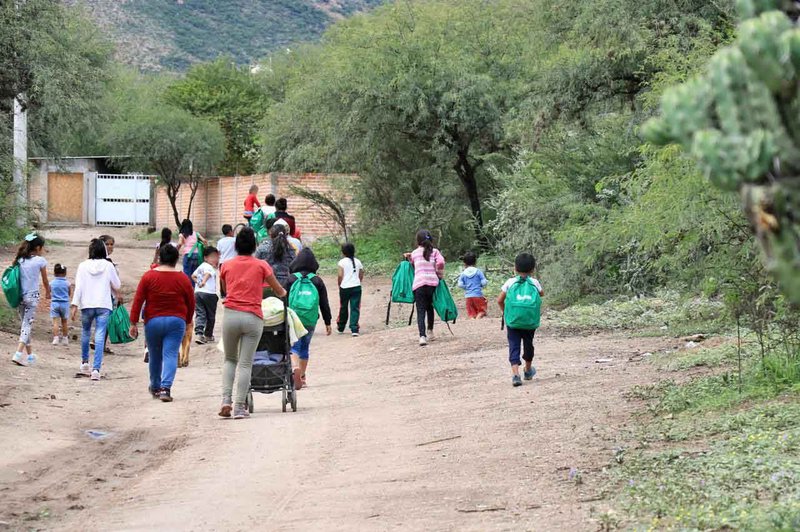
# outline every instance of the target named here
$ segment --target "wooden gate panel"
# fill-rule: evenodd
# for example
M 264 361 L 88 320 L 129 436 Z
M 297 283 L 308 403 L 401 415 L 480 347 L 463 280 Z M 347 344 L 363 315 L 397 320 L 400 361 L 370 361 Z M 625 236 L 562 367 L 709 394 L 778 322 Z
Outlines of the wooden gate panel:
M 48 222 L 70 222 L 81 223 L 83 211 L 83 186 L 84 177 L 83 173 L 60 173 L 50 172 L 48 176 L 48 191 L 47 195 L 48 205 Z

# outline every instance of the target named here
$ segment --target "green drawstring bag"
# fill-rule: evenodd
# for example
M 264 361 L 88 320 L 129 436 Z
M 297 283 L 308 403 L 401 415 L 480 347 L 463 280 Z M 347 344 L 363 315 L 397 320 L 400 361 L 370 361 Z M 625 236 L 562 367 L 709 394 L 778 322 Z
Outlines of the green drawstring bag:
M 264 228 L 264 223 L 265 221 L 264 216 L 264 212 L 259 208 L 252 216 L 249 221 L 249 225 L 253 228 L 254 232 L 258 233 L 262 229 Z
M 109 339 L 111 344 L 123 344 L 133 342 L 135 339 L 130 336 L 129 331 L 131 325 L 129 313 L 123 305 L 118 305 L 112 312 L 109 318 L 108 325 L 108 331 Z
M 14 265 L 6 269 L 2 276 L 2 288 L 9 305 L 13 308 L 18 308 L 22 300 L 22 294 L 20 268 L 19 263 L 15 263 Z
M 393 274 L 392 281 L 391 297 L 387 307 L 386 324 L 389 325 L 391 306 L 392 303 L 404 303 L 413 304 L 415 300 L 413 289 L 414 271 L 410 261 L 404 260 L 398 266 Z M 412 318 L 413 316 L 413 307 L 412 309 Z
M 433 298 L 433 305 L 436 312 L 439 316 L 441 320 L 448 324 L 449 329 L 449 322 L 455 323 L 458 316 L 458 311 L 449 289 L 445 281 L 440 279 L 439 284 L 436 289 Z

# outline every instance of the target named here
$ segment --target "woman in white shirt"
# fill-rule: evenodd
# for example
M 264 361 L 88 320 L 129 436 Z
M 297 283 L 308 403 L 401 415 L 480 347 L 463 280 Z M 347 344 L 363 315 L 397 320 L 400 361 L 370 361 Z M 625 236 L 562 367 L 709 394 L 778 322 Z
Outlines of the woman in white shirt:
M 120 289 L 121 283 L 116 269 L 113 264 L 107 260 L 106 246 L 101 239 L 92 239 L 89 248 L 89 258 L 80 264 L 77 270 L 74 295 L 72 302 L 72 317 L 74 321 L 80 308 L 82 325 L 80 373 L 91 375 L 91 380 L 99 380 L 103 357 L 108 322 L 112 309 L 112 292 Z M 95 323 L 95 350 L 90 374 L 89 354 L 92 323 Z
M 340 334 L 344 333 L 349 318 L 351 333 L 353 337 L 359 337 L 359 323 L 362 292 L 362 283 L 364 275 L 363 263 L 355 257 L 356 248 L 352 243 L 347 243 L 342 246 L 343 259 L 338 262 L 338 279 L 340 302 L 340 309 L 337 324 L 337 329 Z

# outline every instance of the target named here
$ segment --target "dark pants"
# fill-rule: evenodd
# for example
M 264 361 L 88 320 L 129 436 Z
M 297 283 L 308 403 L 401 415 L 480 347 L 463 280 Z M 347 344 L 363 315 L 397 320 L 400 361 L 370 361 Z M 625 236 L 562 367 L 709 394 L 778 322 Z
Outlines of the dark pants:
M 198 292 L 195 294 L 196 304 L 195 334 L 212 338 L 215 325 L 215 320 L 218 301 L 218 295 Z
M 360 305 L 361 307 L 362 290 L 361 286 L 349 288 L 340 288 L 339 294 L 340 298 L 340 309 L 337 322 L 337 327 L 339 332 L 343 332 L 348 322 L 348 311 L 349 313 L 350 328 L 353 333 L 358 333 L 359 331 Z
M 434 315 L 433 298 L 436 288 L 433 286 L 422 286 L 414 290 L 415 301 L 417 314 L 417 322 L 420 336 L 427 336 L 426 329 L 426 316 L 427 318 L 427 330 L 432 331 L 434 326 Z
M 533 341 L 536 330 L 527 330 L 507 328 L 507 336 L 509 347 L 509 360 L 511 365 L 521 365 L 520 357 L 521 345 L 522 347 L 522 359 L 528 362 L 532 361 L 534 357 L 534 348 Z
M 190 255 L 188 254 L 184 255 L 183 260 L 183 271 L 189 278 L 193 287 L 195 286 L 195 282 L 192 275 L 199 265 L 199 260 L 198 255 L 199 254 L 195 253 Z

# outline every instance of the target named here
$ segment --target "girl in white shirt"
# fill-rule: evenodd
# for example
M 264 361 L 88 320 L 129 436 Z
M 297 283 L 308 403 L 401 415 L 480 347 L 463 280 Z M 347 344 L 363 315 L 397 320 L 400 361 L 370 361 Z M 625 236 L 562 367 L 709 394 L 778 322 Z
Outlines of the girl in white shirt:
M 338 280 L 340 300 L 340 309 L 337 324 L 337 329 L 340 334 L 344 333 L 349 318 L 351 332 L 353 337 L 359 337 L 359 323 L 362 292 L 362 283 L 364 276 L 364 269 L 360 260 L 355 257 L 356 247 L 351 243 L 347 243 L 342 246 L 343 259 L 338 262 Z
M 45 290 L 45 298 L 50 300 L 51 294 L 46 269 L 48 264 L 47 260 L 43 257 L 45 241 L 42 237 L 32 233 L 27 236 L 20 246 L 14 260 L 13 264 L 19 264 L 21 291 L 22 300 L 18 308 L 21 319 L 21 331 L 17 348 L 12 358 L 13 363 L 23 366 L 35 363 L 36 357 L 32 351 L 31 343 L 33 322 L 40 299 L 40 281 Z

